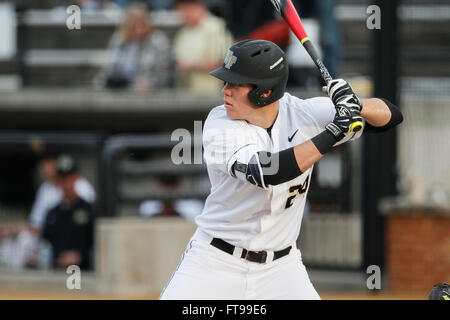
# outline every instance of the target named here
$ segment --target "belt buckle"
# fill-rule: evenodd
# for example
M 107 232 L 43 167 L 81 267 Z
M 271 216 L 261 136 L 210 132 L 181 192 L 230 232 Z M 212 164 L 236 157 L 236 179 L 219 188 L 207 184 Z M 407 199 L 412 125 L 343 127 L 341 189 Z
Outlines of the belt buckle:
M 249 261 L 261 263 L 261 264 L 266 263 L 267 257 L 267 252 L 265 251 L 256 251 L 258 252 L 246 250 L 246 252 L 244 258 L 244 259 Z M 253 253 L 257 255 L 261 255 L 261 259 L 259 261 L 255 259 L 252 259 L 250 255 Z
M 262 255 L 261 260 L 260 264 L 261 263 L 266 263 L 267 257 L 267 251 L 260 251 L 257 253 L 260 253 Z

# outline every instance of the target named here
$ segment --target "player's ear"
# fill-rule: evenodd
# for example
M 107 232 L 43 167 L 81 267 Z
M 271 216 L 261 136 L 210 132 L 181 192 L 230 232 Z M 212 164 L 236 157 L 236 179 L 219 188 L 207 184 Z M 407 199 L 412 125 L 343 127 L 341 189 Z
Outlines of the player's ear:
M 273 91 L 270 89 L 267 91 L 262 94 L 261 93 L 261 98 L 267 98 L 271 95 Z

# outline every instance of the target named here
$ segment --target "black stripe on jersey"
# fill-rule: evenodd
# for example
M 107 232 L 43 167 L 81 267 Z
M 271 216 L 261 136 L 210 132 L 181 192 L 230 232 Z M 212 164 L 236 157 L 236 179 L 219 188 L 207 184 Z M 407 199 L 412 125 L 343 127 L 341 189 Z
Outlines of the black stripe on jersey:
M 236 178 L 235 171 L 235 165 L 237 161 L 232 165 L 231 170 L 231 175 Z M 237 152 L 246 147 L 252 144 L 247 144 L 243 146 L 235 151 L 230 158 L 232 158 Z

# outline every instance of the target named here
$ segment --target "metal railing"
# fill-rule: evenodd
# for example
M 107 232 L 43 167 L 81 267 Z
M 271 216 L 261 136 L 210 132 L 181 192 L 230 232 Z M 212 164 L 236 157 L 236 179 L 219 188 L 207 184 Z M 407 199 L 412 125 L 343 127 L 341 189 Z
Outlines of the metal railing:
M 134 150 L 143 150 L 147 151 L 164 150 L 170 154 L 170 149 L 176 145 L 181 143 L 185 148 L 191 148 L 192 144 L 171 140 L 170 135 L 164 134 L 158 134 L 154 135 L 119 135 L 108 138 L 105 142 L 101 159 L 101 179 L 100 183 L 101 195 L 101 210 L 103 216 L 117 216 L 117 210 L 119 202 L 131 202 L 136 203 L 149 199 L 172 200 L 180 198 L 200 198 L 205 199 L 207 195 L 204 191 L 194 190 L 190 190 L 173 193 L 160 193 L 140 190 L 139 188 L 132 190 L 124 190 L 120 188 L 121 181 L 121 177 L 128 177 L 130 178 L 155 176 L 165 174 L 174 174 L 178 176 L 191 175 L 206 174 L 206 166 L 202 164 L 176 165 L 170 162 L 145 162 L 142 164 L 121 162 L 121 158 L 127 151 Z

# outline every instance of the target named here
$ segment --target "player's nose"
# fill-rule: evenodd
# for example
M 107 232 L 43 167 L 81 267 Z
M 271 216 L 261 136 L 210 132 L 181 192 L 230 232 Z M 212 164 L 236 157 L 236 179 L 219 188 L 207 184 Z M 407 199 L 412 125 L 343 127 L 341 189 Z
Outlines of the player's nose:
M 222 89 L 222 93 L 227 96 L 230 96 L 231 94 L 231 87 L 229 83 L 227 82 L 225 82 L 224 87 Z

